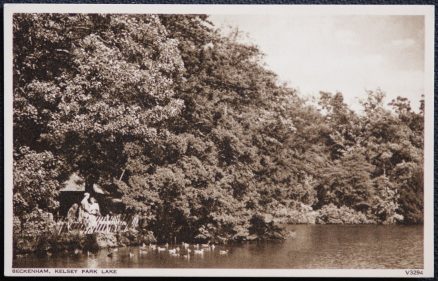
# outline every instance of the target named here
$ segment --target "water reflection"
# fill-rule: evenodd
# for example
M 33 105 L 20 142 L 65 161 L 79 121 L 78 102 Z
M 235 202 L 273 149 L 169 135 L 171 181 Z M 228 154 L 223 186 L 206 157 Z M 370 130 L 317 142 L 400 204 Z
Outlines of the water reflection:
M 230 246 L 217 246 L 213 249 L 206 250 L 201 254 L 194 254 L 194 246 L 189 247 L 193 251 L 189 253 L 182 250 L 177 255 L 155 249 L 143 249 L 139 247 L 129 248 L 125 247 L 113 252 L 112 257 L 108 257 L 108 251 L 104 250 L 92 255 L 87 254 L 73 255 L 65 254 L 44 258 L 38 258 L 31 256 L 15 259 L 14 267 L 48 267 L 107 268 L 175 268 L 181 267 L 190 268 L 423 268 L 423 235 L 422 226 L 383 226 L 367 225 L 353 226 L 321 225 L 298 225 L 287 227 L 296 231 L 295 238 L 280 242 L 268 242 L 246 243 Z
M 95 257 L 88 257 L 86 261 L 87 261 L 87 263 L 86 267 L 91 268 L 98 268 L 99 266 L 99 262 L 97 258 Z

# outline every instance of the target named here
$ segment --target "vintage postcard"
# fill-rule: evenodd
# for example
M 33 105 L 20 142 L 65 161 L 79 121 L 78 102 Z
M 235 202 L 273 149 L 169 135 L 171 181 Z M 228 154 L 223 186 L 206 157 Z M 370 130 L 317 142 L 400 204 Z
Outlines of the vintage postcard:
M 434 277 L 433 234 L 434 7 L 422 5 L 403 6 L 185 5 L 103 5 L 5 4 L 4 28 L 5 210 L 4 274 L 10 276 L 258 276 L 327 277 Z

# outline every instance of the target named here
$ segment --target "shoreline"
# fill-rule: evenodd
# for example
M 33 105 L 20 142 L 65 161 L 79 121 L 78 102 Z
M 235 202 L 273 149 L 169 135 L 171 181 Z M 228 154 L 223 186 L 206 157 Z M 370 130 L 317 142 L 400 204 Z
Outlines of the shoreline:
M 106 249 L 132 248 L 141 247 L 142 243 L 135 241 L 117 241 L 111 245 L 99 244 L 101 245 L 96 246 L 97 240 L 90 242 L 95 245 L 82 245 L 78 244 L 71 247 L 60 248 L 56 250 L 50 249 L 45 250 L 38 249 L 31 251 L 25 251 L 14 248 L 13 251 L 18 253 L 14 255 L 14 260 L 16 257 L 35 256 L 63 256 L 63 254 L 70 255 L 75 255 L 75 251 L 79 251 L 83 253 L 90 252 L 97 252 Z M 345 223 L 341 224 L 329 223 L 289 223 L 275 222 L 287 233 L 283 239 L 259 239 L 255 238 L 253 239 L 231 240 L 224 243 L 214 243 L 217 245 L 227 245 L 229 246 L 250 243 L 258 243 L 263 242 L 267 243 L 282 242 L 289 239 L 296 239 L 297 234 L 295 229 L 286 229 L 295 226 L 334 226 L 341 227 L 339 226 L 354 227 L 370 226 L 383 227 L 392 227 L 396 226 L 401 227 L 411 227 L 422 226 L 425 224 L 383 224 L 373 223 L 351 224 Z M 91 234 L 79 233 L 80 236 L 87 239 L 98 236 L 105 238 L 113 236 L 119 236 L 123 233 L 97 233 Z M 158 243 L 150 241 L 144 245 L 151 245 L 164 246 L 166 242 Z M 174 246 L 181 244 L 181 242 L 177 243 L 171 242 L 169 246 L 173 245 Z M 197 244 L 195 243 L 189 242 L 189 244 Z
M 359 252 L 364 251 L 365 255 L 372 260 L 373 253 L 385 253 L 391 256 L 392 250 L 387 250 L 395 247 L 400 251 L 398 263 L 402 266 L 405 258 L 409 256 L 414 258 L 411 268 L 418 262 L 415 254 L 422 249 L 418 243 L 416 250 L 408 245 L 416 241 L 420 242 L 423 234 L 421 225 L 347 225 L 343 226 L 339 225 L 295 225 L 288 226 L 296 231 L 297 235 L 295 239 L 289 238 L 283 241 L 253 241 L 235 242 L 225 245 L 217 245 L 215 254 L 211 251 L 206 253 L 204 257 L 193 255 L 189 262 L 196 264 L 202 260 L 207 261 L 207 267 L 214 267 L 215 260 L 220 263 L 225 262 L 230 258 L 240 260 L 243 255 L 249 254 L 247 266 L 251 266 L 251 260 L 257 261 L 259 256 L 266 254 L 274 259 L 289 256 L 291 252 L 296 258 L 289 261 L 284 261 L 283 265 L 277 264 L 278 268 L 287 268 L 289 263 L 292 266 L 308 266 L 317 268 L 315 264 L 325 263 L 327 257 L 334 255 L 340 251 L 346 255 L 352 257 L 349 261 L 352 265 L 363 266 Z M 137 246 L 117 247 L 112 258 L 108 258 L 104 248 L 90 255 L 85 251 L 75 254 L 71 252 L 55 254 L 49 257 L 41 258 L 31 254 L 14 258 L 14 267 L 19 268 L 45 267 L 50 268 L 60 267 L 65 268 L 81 266 L 79 264 L 87 265 L 91 261 L 95 267 L 108 266 L 116 268 L 121 267 L 155 267 L 162 259 L 169 260 L 169 267 L 181 267 L 180 261 L 185 261 L 182 256 L 174 256 L 167 250 L 176 248 L 179 244 L 170 244 L 166 251 L 162 252 L 148 248 L 146 253 L 142 252 L 142 248 Z M 391 243 L 391 238 L 398 233 L 404 233 L 404 241 L 399 248 Z M 309 264 L 300 256 L 316 254 Z M 229 249 L 230 256 L 219 256 L 219 250 Z M 375 245 L 375 241 L 382 241 L 383 245 L 388 245 L 382 247 Z M 272 266 L 272 259 L 268 258 L 266 266 Z M 356 240 L 351 236 L 359 235 L 362 239 Z M 322 252 L 318 255 L 313 249 L 318 249 Z M 164 244 L 158 246 L 165 248 Z M 130 256 L 131 251 L 135 256 Z

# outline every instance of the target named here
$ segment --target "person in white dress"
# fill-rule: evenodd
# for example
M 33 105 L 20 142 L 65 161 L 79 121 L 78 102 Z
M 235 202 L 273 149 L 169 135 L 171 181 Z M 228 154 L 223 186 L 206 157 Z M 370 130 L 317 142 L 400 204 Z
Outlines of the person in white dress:
M 84 197 L 81 202 L 81 206 L 79 212 L 79 221 L 86 223 L 88 219 L 90 210 L 90 204 L 88 200 L 90 196 L 90 194 L 85 192 Z
M 101 216 L 99 204 L 98 204 L 96 199 L 93 197 L 91 197 L 90 200 L 91 203 L 89 205 L 89 218 L 90 224 L 91 226 L 95 226 L 97 222 L 97 217 L 100 216 Z

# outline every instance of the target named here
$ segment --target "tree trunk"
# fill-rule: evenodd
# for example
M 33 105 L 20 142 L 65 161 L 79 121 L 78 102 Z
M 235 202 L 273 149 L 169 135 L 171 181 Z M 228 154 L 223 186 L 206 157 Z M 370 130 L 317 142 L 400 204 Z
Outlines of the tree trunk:
M 85 192 L 90 194 L 90 196 L 93 196 L 94 195 L 94 191 L 93 187 L 94 185 L 94 181 L 92 180 L 86 180 L 85 185 Z

